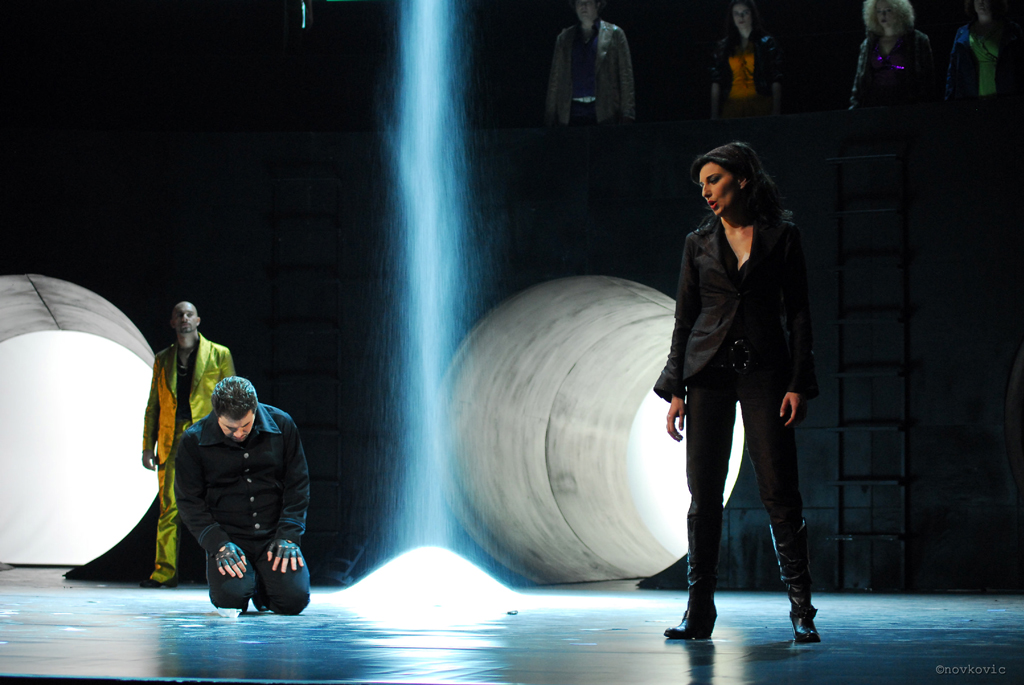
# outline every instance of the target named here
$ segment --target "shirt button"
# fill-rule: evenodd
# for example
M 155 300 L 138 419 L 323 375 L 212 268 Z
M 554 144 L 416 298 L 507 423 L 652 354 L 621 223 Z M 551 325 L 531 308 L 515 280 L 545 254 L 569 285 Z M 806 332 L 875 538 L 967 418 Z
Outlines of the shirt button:
M 260 524 L 256 523 L 258 524 L 255 524 L 255 529 L 260 529 Z
M 245 453 L 244 456 L 245 459 L 248 459 L 249 458 L 249 454 L 247 453 Z
M 252 479 L 250 478 L 248 478 L 246 479 L 248 483 L 252 483 Z
M 254 497 L 251 496 L 250 498 L 250 502 L 254 502 Z
M 257 516 L 257 513 L 255 512 L 253 512 L 252 516 L 255 517 Z
M 245 469 L 244 471 L 245 473 L 249 473 L 250 471 L 250 469 Z

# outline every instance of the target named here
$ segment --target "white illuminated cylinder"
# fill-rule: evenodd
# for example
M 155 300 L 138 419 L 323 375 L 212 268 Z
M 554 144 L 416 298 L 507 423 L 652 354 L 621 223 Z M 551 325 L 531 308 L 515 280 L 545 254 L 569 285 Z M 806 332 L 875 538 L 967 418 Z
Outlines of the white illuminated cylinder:
M 691 500 L 686 484 L 685 461 L 685 429 L 683 443 L 677 443 L 669 437 L 666 430 L 667 411 L 665 402 L 652 391 L 644 399 L 637 411 L 630 431 L 627 452 L 627 466 L 633 502 L 648 530 L 663 547 L 677 557 L 687 554 L 688 546 L 685 516 Z M 737 404 L 728 474 L 725 487 L 725 501 L 734 488 L 742 461 L 744 442 L 744 434 L 740 410 Z
M 142 468 L 140 460 L 142 422 L 149 388 L 153 354 L 141 335 L 126 317 L 103 298 L 64 281 L 34 275 L 0 277 L 0 520 L 0 560 L 12 564 L 82 565 L 108 550 L 132 530 L 150 506 L 157 491 L 156 475 Z
M 674 323 L 675 303 L 668 296 L 640 284 L 611 277 L 587 276 L 549 281 L 517 294 L 490 312 L 465 339 L 449 373 L 454 440 L 452 506 L 466 529 L 485 550 L 514 571 L 541 583 L 564 583 L 650 576 L 664 569 L 686 553 L 686 513 L 690 500 L 685 478 L 685 448 L 666 436 L 667 403 L 650 392 L 666 360 Z M 735 481 L 744 439 L 738 427 L 726 499 Z

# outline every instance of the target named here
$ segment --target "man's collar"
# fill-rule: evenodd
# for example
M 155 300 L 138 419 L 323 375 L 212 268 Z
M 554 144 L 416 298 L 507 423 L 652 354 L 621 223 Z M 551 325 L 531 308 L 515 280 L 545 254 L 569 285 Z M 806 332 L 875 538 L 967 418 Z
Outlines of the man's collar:
M 222 442 L 224 436 L 218 422 L 216 414 L 211 411 L 202 421 L 202 427 L 199 442 L 200 446 L 208 446 Z
M 204 338 L 203 338 L 202 334 L 196 331 L 197 338 L 195 347 L 193 349 L 199 350 L 198 349 Z M 180 347 L 180 346 L 177 334 L 176 334 L 172 345 L 176 348 Z
M 602 21 L 599 17 L 595 21 L 593 25 L 593 33 L 591 39 L 597 36 L 600 32 Z M 579 40 L 583 41 L 583 31 L 582 22 L 578 22 L 576 27 L 577 29 L 577 36 Z
M 199 444 L 203 447 L 222 443 L 239 446 L 243 444 L 236 442 L 225 435 L 220 427 L 215 413 L 211 412 L 203 421 Z M 262 403 L 258 403 L 255 413 L 254 427 L 247 440 L 254 438 L 261 433 L 280 434 L 281 430 L 267 411 Z
M 198 338 L 196 346 L 193 349 L 194 353 L 198 356 L 198 353 L 205 347 L 209 345 L 209 341 L 200 333 L 198 333 Z M 173 343 L 172 341 L 171 347 L 176 351 L 180 348 L 176 335 Z
M 281 430 L 263 404 L 259 403 L 257 407 L 256 416 L 256 428 L 261 432 L 276 434 L 281 434 Z

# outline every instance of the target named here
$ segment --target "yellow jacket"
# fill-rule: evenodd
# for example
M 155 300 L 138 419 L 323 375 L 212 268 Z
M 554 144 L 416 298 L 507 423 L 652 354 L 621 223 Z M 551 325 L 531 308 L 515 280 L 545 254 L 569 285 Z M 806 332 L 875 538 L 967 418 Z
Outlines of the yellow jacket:
M 176 343 L 156 354 L 154 362 L 151 388 L 145 415 L 143 450 L 157 448 L 158 463 L 164 463 L 173 446 L 177 406 L 177 379 L 176 360 L 178 347 Z M 212 411 L 211 396 L 215 385 L 223 378 L 234 375 L 234 366 L 231 354 L 227 347 L 211 342 L 200 334 L 195 363 L 190 401 L 192 421 L 197 421 Z

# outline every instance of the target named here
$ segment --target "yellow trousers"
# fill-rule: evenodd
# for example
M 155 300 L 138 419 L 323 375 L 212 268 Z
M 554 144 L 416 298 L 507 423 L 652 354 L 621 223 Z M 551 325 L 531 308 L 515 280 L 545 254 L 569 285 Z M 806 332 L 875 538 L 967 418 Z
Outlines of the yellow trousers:
M 175 431 L 171 451 L 158 467 L 159 499 L 159 518 L 157 524 L 155 567 L 150 579 L 163 584 L 176 585 L 178 578 L 179 525 L 180 521 L 174 490 L 175 464 L 177 450 L 184 430 L 191 426 L 191 421 L 177 421 L 175 427 Z

